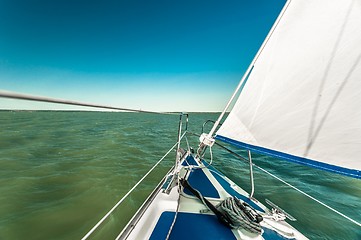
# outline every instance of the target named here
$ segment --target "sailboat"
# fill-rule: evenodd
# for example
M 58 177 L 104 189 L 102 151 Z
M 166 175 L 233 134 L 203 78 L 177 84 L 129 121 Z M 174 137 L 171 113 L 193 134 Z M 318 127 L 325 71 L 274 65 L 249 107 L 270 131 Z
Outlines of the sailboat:
M 251 152 L 268 155 L 289 161 L 359 179 L 361 178 L 361 164 L 359 160 L 361 145 L 361 103 L 358 99 L 361 93 L 361 27 L 361 6 L 359 1 L 350 0 L 344 1 L 333 0 L 329 1 L 316 0 L 312 1 L 292 0 L 287 2 L 224 110 L 209 133 L 203 133 L 200 137 L 200 144 L 196 151 L 191 148 L 182 150 L 179 146 L 182 137 L 182 125 L 180 120 L 176 162 L 172 170 L 153 192 L 116 239 L 308 239 L 285 221 L 295 219 L 284 210 L 268 200 L 271 210 L 253 197 L 253 192 L 247 193 L 215 168 L 202 158 L 206 149 L 211 149 L 216 142 L 225 142 L 242 149 L 248 150 L 252 182 L 252 167 Z M 226 112 L 238 94 L 238 99 L 223 124 L 219 126 Z M 357 221 L 350 219 L 354 223 L 361 227 Z
M 195 149 L 187 145 L 188 113 L 180 114 L 177 142 L 150 170 L 82 239 L 88 239 L 96 230 L 164 158 L 175 149 L 176 151 L 175 164 L 145 201 L 116 239 L 308 239 L 287 222 L 296 220 L 286 210 L 267 199 L 264 203 L 254 198 L 252 153 L 263 154 L 361 180 L 361 163 L 358 158 L 361 153 L 361 101 L 357 101 L 361 92 L 361 44 L 361 3 L 355 0 L 331 1 L 315 0 L 311 1 L 289 0 L 286 4 L 227 104 L 209 132 L 199 135 L 199 146 Z M 252 191 L 248 193 L 222 173 L 212 166 L 213 159 L 212 150 L 213 145 L 220 145 L 232 154 L 240 158 L 239 154 L 223 146 L 222 141 L 248 152 L 248 158 Z M 6 97 L 94 107 L 111 107 L 16 94 L 0 92 L 2 97 Z M 360 227 L 360 223 L 348 217 L 343 216 Z M 235 104 L 223 123 L 222 122 L 232 104 Z M 182 149 L 180 141 L 186 141 L 187 147 Z M 206 160 L 204 156 L 209 151 L 210 159 Z M 114 108 L 113 109 L 131 111 L 133 109 Z
M 206 148 L 211 148 L 215 141 L 222 141 L 249 151 L 273 156 L 293 162 L 360 179 L 361 175 L 361 163 L 359 159 L 361 147 L 361 103 L 359 99 L 361 88 L 361 44 L 361 6 L 359 1 L 307 1 L 293 0 L 288 1 L 224 110 L 208 134 L 202 134 L 198 150 L 193 153 L 191 149 L 182 152 L 178 149 L 179 155 L 173 171 L 143 205 L 117 239 L 306 239 L 306 237 L 288 224 L 285 219 L 294 220 L 288 213 L 272 203 L 270 210 L 231 181 L 201 158 Z M 216 133 L 217 128 L 236 94 L 240 94 L 228 117 Z M 222 218 L 239 214 L 235 223 Z

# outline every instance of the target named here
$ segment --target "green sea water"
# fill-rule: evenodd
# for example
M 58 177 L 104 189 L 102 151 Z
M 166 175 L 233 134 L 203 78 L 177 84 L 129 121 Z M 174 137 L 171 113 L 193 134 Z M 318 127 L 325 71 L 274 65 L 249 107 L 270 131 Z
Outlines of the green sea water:
M 159 115 L 132 113 L 94 112 L 58 112 L 0 111 L 0 240 L 15 239 L 81 239 L 113 206 L 164 154 L 176 142 L 179 117 L 174 115 Z M 266 197 L 298 219 L 293 225 L 311 239 L 361 239 L 361 228 L 255 168 L 256 197 L 263 203 Z M 255 163 L 356 220 L 361 223 L 361 181 L 262 156 L 253 155 Z M 122 229 L 145 199 L 173 164 L 175 157 L 173 151 L 111 216 L 90 239 L 114 239 Z M 246 190 L 250 190 L 248 166 L 221 149 L 213 147 L 213 165 Z M 217 113 L 190 113 L 189 130 L 199 135 L 203 121 L 217 118 Z M 195 148 L 197 144 L 197 137 L 189 137 L 190 143 Z

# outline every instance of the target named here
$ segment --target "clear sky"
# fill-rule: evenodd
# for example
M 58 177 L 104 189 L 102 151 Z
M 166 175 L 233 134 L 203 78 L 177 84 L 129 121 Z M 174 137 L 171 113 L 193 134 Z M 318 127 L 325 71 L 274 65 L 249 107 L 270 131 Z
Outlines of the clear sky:
M 209 0 L 205 1 L 187 0 L 0 0 L 0 89 L 17 92 L 121 107 L 160 111 L 221 111 L 225 105 L 284 5 L 285 0 Z M 0 109 L 70 109 L 59 105 L 0 99 Z

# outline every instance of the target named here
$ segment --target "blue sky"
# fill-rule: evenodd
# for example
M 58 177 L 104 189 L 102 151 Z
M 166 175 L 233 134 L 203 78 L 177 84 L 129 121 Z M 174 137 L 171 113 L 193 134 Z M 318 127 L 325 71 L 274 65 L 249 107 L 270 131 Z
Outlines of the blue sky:
M 221 111 L 226 103 L 285 3 L 283 0 L 239 0 L 221 1 L 155 0 L 151 1 L 129 0 L 108 1 L 94 0 L 0 0 L 0 89 L 18 92 L 122 107 L 161 111 Z M 11 109 L 78 109 L 59 105 L 0 99 L 0 108 Z

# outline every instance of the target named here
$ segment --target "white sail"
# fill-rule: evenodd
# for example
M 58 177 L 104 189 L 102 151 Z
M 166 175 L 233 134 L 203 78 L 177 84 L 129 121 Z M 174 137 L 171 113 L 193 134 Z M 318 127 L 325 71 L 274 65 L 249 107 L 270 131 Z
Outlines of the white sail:
M 346 174 L 361 179 L 361 0 L 291 0 L 265 45 L 255 60 L 252 71 L 234 107 L 223 125 L 217 133 L 217 138 L 234 144 L 294 161 Z

